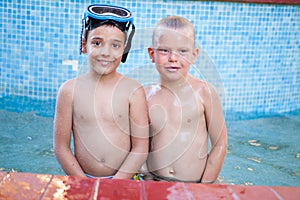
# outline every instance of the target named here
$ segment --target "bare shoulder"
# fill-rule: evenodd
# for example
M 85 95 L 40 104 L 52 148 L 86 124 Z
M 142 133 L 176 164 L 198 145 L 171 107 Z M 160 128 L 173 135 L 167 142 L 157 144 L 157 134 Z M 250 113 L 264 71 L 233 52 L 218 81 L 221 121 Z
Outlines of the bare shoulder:
M 83 82 L 87 79 L 85 74 L 80 76 L 76 77 L 68 80 L 66 81 L 60 86 L 59 91 L 62 92 L 72 93 L 73 92 L 76 85 L 77 84 L 81 82 L 81 83 Z
M 59 94 L 68 94 L 73 92 L 73 90 L 76 80 L 76 78 L 74 78 L 69 80 L 68 80 L 63 83 L 60 87 L 59 90 Z
M 126 89 L 132 92 L 140 89 L 143 89 L 142 85 L 137 81 L 133 79 L 122 75 L 122 79 L 121 77 L 119 84 L 125 87 L 126 87 Z
M 58 93 L 58 97 L 61 98 L 73 98 L 75 87 L 82 84 L 86 79 L 87 78 L 83 75 L 76 77 L 68 80 L 63 83 L 60 87 Z
M 150 100 L 151 98 L 152 97 L 156 95 L 157 95 L 158 91 L 162 90 L 161 89 L 161 87 L 159 83 L 155 83 L 155 84 L 144 86 L 144 88 L 146 95 L 147 100 Z
M 204 80 L 202 80 L 193 76 L 189 76 L 189 83 L 190 83 L 194 90 L 194 91 L 199 92 L 199 94 L 203 97 L 212 97 L 216 95 L 217 95 L 217 91 L 214 85 Z

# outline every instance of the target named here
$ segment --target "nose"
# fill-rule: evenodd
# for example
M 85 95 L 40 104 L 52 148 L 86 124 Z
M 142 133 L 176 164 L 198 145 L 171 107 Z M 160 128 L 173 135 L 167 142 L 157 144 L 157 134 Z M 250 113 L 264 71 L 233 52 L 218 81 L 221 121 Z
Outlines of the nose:
M 106 57 L 110 55 L 110 50 L 109 45 L 105 44 L 100 48 L 100 52 L 101 56 L 102 56 Z
M 176 62 L 178 59 L 178 53 L 175 51 L 170 51 L 169 54 L 169 61 L 172 62 Z

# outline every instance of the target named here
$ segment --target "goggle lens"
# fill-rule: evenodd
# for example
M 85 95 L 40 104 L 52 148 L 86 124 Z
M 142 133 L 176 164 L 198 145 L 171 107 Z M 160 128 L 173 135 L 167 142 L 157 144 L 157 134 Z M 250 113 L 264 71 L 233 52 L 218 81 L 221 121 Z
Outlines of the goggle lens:
M 131 16 L 131 13 L 127 10 L 123 8 L 118 7 L 104 6 L 93 6 L 93 5 L 89 7 L 89 11 L 94 14 L 96 15 L 107 16 L 113 16 L 123 18 L 127 18 Z

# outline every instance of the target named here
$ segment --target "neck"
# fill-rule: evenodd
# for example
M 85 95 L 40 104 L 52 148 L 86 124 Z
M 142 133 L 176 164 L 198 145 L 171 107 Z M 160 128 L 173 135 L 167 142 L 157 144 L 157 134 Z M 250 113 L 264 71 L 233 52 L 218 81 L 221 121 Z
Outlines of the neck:
M 100 82 L 100 81 L 104 83 L 104 82 L 108 82 L 115 81 L 115 79 L 118 79 L 120 74 L 118 72 L 114 71 L 108 74 L 99 74 L 94 71 L 90 69 L 88 73 L 87 74 L 90 78 L 92 80 L 96 82 Z
M 161 85 L 164 87 L 171 89 L 173 91 L 175 91 L 183 88 L 188 85 L 189 85 L 189 75 L 187 76 L 182 78 L 178 80 L 173 81 L 169 81 L 163 80 L 161 78 Z

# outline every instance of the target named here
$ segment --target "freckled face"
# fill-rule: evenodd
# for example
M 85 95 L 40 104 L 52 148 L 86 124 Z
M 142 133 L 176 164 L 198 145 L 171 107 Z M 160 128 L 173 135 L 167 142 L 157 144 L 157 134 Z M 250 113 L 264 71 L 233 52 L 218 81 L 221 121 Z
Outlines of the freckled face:
M 124 51 L 125 45 L 125 36 L 123 32 L 117 28 L 113 26 L 108 25 L 104 25 L 90 31 L 89 31 L 86 43 L 83 41 L 83 49 L 86 48 L 86 52 L 88 55 L 88 59 L 90 64 L 90 68 L 94 70 L 97 74 L 101 75 L 105 75 L 110 73 L 116 70 L 120 63 Z
M 162 80 L 169 81 L 175 81 L 186 77 L 191 63 L 194 63 L 198 54 L 198 49 L 194 49 L 194 36 L 192 31 L 188 28 L 184 28 L 180 30 L 166 29 L 158 30 L 155 35 L 153 43 L 153 47 L 148 49 L 148 51 L 150 58 L 156 65 L 157 70 L 160 74 Z

